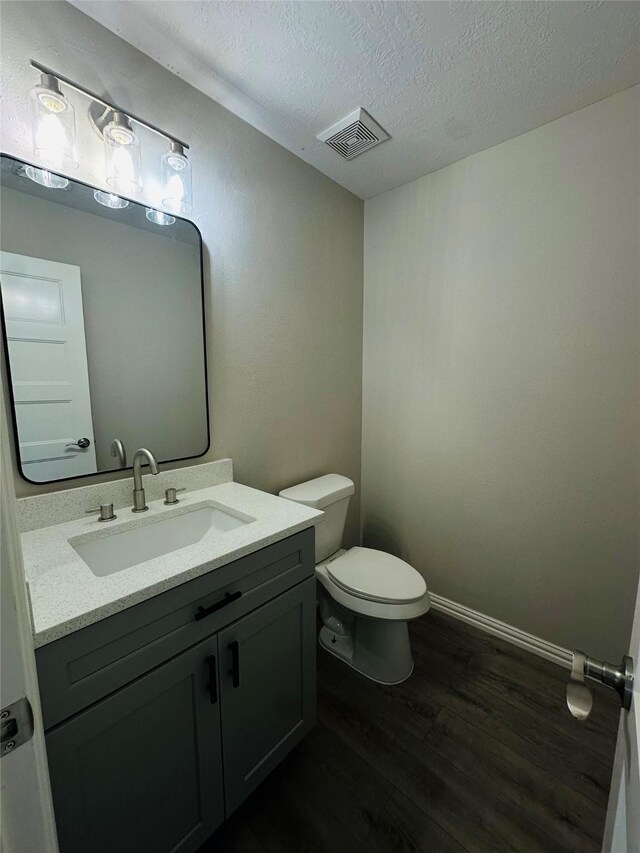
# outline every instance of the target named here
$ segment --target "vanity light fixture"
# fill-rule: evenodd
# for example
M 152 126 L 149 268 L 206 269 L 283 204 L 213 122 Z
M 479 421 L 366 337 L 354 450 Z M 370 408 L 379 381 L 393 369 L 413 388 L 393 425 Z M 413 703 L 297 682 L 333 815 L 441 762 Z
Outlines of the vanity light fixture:
M 33 168 L 28 176 L 45 186 L 60 188 L 68 184 L 67 178 L 48 172 L 48 168 L 65 171 L 77 167 L 74 109 L 60 89 L 61 84 L 89 98 L 89 122 L 102 137 L 105 151 L 106 180 L 113 193 L 96 191 L 93 196 L 100 204 L 117 209 L 126 207 L 129 202 L 120 195 L 136 195 L 142 191 L 140 138 L 132 124 L 141 126 L 169 141 L 169 150 L 161 159 L 162 205 L 173 213 L 188 213 L 192 208 L 192 178 L 191 165 L 184 151 L 190 146 L 129 111 L 125 111 L 70 79 L 31 59 L 31 66 L 41 74 L 40 82 L 31 92 L 34 113 L 33 134 L 35 155 L 45 168 Z M 149 218 L 157 224 L 171 224 L 170 221 Z
M 155 224 L 163 226 L 171 225 L 175 223 L 175 217 L 167 213 L 151 208 L 146 208 L 146 218 Z
M 45 166 L 63 170 L 77 168 L 75 114 L 73 107 L 61 90 L 57 78 L 49 73 L 41 73 L 40 81 L 30 92 L 33 118 L 32 123 L 33 149 L 36 159 Z
M 129 204 L 128 200 L 115 194 L 98 190 L 94 190 L 94 198 L 99 204 L 112 209 L 121 209 L 126 208 Z
M 29 165 L 25 166 L 24 173 L 29 179 L 40 185 L 53 189 L 65 189 L 69 183 L 69 179 L 46 170 Z
M 192 205 L 192 180 L 191 165 L 184 152 L 184 147 L 181 143 L 171 140 L 169 151 L 164 154 L 161 159 L 161 178 L 163 190 L 163 206 L 170 211 L 181 214 L 190 212 Z

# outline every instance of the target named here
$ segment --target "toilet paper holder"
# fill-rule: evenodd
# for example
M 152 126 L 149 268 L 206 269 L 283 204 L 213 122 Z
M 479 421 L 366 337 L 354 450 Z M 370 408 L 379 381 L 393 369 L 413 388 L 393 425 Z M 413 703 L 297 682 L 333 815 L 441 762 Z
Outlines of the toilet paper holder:
M 585 682 L 585 677 L 601 683 L 615 690 L 619 695 L 622 708 L 629 710 L 632 703 L 634 675 L 634 662 L 630 656 L 625 655 L 619 665 L 612 664 L 589 657 L 581 651 L 574 649 L 572 657 L 572 665 L 570 678 L 567 688 L 567 706 L 574 717 L 579 720 L 585 720 L 590 715 L 593 703 L 593 698 L 591 692 Z

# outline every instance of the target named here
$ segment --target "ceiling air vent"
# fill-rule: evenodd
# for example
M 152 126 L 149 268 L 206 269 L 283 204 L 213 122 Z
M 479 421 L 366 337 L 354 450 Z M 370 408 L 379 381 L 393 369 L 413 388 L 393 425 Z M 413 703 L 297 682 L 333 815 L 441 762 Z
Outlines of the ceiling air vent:
M 318 134 L 317 139 L 324 142 L 332 148 L 342 157 L 347 160 L 353 159 L 366 151 L 387 140 L 389 136 L 363 108 L 359 108 L 337 123 L 322 133 Z

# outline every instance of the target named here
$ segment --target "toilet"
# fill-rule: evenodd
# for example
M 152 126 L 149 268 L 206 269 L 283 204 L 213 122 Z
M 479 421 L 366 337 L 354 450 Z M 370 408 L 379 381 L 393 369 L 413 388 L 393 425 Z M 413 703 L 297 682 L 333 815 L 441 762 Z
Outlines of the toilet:
M 319 604 L 323 625 L 318 639 L 323 648 L 374 681 L 385 684 L 397 684 L 407 679 L 414 671 L 407 622 L 424 614 L 431 605 L 425 581 L 419 572 L 405 562 L 382 551 L 360 547 L 344 550 L 341 546 L 349 501 L 355 489 L 352 480 L 337 474 L 328 474 L 283 490 L 279 493 L 281 497 L 324 511 L 324 516 L 316 526 L 315 570 L 319 585 Z

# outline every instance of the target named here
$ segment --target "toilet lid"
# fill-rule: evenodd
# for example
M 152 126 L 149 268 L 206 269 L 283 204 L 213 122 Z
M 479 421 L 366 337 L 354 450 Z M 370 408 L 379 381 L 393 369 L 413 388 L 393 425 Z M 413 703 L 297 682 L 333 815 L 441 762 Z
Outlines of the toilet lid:
M 360 598 L 387 603 L 409 603 L 419 600 L 425 595 L 427 588 L 423 577 L 415 569 L 405 562 L 389 554 L 376 550 L 359 547 L 354 547 L 326 565 L 328 576 L 345 591 Z

